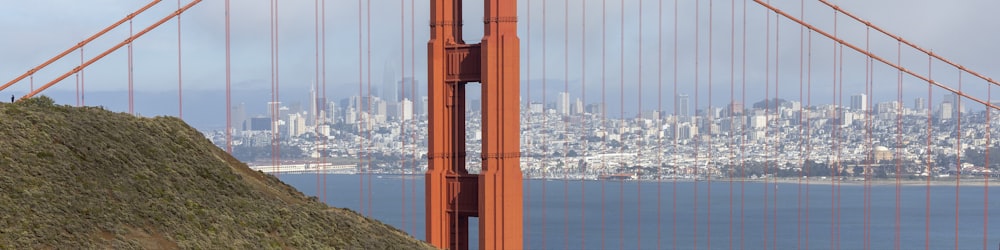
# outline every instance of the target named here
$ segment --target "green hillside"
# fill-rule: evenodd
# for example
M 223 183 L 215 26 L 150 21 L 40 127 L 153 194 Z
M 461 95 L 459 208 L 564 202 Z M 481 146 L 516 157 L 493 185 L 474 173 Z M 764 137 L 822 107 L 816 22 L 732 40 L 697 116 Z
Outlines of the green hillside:
M 141 118 L 123 113 L 110 112 L 97 107 L 74 107 L 53 105 L 51 99 L 40 97 L 13 104 L 0 102 L 0 249 L 50 248 L 56 249 L 103 248 L 127 249 L 134 248 L 256 249 L 265 248 L 298 249 L 332 248 L 337 249 L 422 249 L 431 247 L 398 230 L 349 210 L 329 207 L 270 176 L 250 169 L 215 146 L 200 133 L 179 119 L 171 117 Z

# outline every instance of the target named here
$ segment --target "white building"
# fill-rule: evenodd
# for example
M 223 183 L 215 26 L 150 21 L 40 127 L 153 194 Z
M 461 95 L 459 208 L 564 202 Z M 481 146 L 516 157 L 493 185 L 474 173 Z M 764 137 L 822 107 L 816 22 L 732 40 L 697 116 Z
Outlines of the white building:
M 866 111 L 868 110 L 867 99 L 867 95 L 863 93 L 859 94 L 853 95 L 851 97 L 851 107 L 850 105 L 851 110 L 858 111 Z
M 565 115 L 569 115 L 570 113 L 570 100 L 569 93 L 567 92 L 560 92 L 558 96 L 557 109 L 558 114 Z
M 399 112 L 401 120 L 405 120 L 404 121 L 413 119 L 413 102 L 411 101 L 407 98 L 403 98 L 403 99 L 400 103 L 399 107 L 400 111 Z

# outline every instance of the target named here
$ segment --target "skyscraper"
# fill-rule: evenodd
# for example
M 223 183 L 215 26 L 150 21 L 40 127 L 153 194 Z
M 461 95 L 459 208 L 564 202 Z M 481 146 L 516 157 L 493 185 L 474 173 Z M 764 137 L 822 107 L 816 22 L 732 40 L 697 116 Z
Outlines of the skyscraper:
M 313 86 L 310 86 L 308 102 L 309 102 L 309 108 L 307 116 L 306 123 L 310 125 L 315 125 L 318 117 L 319 111 L 320 110 L 317 105 L 317 100 L 318 102 L 316 90 Z
M 926 99 L 922 98 L 918 98 L 914 99 L 914 104 L 913 109 L 918 112 L 926 109 Z
M 959 117 L 964 110 L 964 107 L 961 102 L 961 98 L 962 97 L 957 94 L 952 93 L 950 94 L 946 94 L 943 99 L 944 99 L 943 102 L 951 102 L 952 112 L 951 118 L 955 118 Z
M 235 106 L 231 107 L 231 113 L 232 123 L 233 127 L 230 128 L 231 131 L 238 132 L 245 130 L 246 129 L 242 126 L 247 118 L 246 119 L 245 103 L 241 103 Z
M 679 94 L 675 99 L 675 105 L 676 111 L 678 116 L 688 116 L 690 115 L 689 96 L 686 94 Z
M 401 100 L 408 97 L 411 101 L 416 100 L 422 96 L 426 95 L 425 91 L 414 91 L 417 90 L 421 90 L 422 85 L 416 80 L 411 77 L 403 77 L 398 83 L 398 98 Z
M 951 101 L 947 100 L 940 104 L 938 111 L 938 119 L 947 120 L 952 119 L 954 114 L 954 109 L 955 109 Z
M 270 116 L 274 116 L 275 114 L 275 112 L 277 112 L 281 105 L 281 102 L 267 102 L 267 115 Z
M 564 115 L 569 115 L 570 113 L 570 100 L 569 93 L 567 92 L 560 92 L 558 97 L 557 110 L 558 113 Z
M 851 110 L 856 111 L 868 111 L 867 99 L 867 95 L 863 93 L 859 93 L 861 94 L 852 95 L 851 98 L 851 107 L 850 105 Z
M 584 110 L 584 106 L 582 101 L 580 98 L 576 98 L 570 110 L 572 114 L 580 114 L 585 112 Z
M 390 64 L 390 60 L 387 60 L 384 68 L 383 75 L 383 83 L 380 89 L 381 91 L 378 96 L 389 104 L 394 104 L 400 100 L 399 94 L 398 90 L 399 90 L 398 82 L 395 80 L 394 65 Z

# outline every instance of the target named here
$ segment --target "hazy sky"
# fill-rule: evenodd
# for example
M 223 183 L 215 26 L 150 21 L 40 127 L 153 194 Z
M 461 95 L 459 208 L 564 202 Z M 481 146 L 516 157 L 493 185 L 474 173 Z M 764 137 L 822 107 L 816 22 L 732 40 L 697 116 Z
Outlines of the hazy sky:
M 715 106 L 730 102 L 730 84 L 737 86 L 735 100 L 741 99 L 744 52 L 748 103 L 774 94 L 776 75 L 779 97 L 799 100 L 800 72 L 799 60 L 808 58 L 800 44 L 800 26 L 770 13 L 753 1 L 736 0 L 734 15 L 730 1 L 576 0 L 520 0 L 518 13 L 522 58 L 523 99 L 541 100 L 544 83 L 546 103 L 554 101 L 557 92 L 568 89 L 575 98 L 585 91 L 588 104 L 600 100 L 603 87 L 610 110 L 616 110 L 623 101 L 628 108 L 641 102 L 645 111 L 656 107 L 661 99 L 665 109 L 672 106 L 675 56 L 678 63 L 677 92 L 690 94 L 699 107 L 708 105 L 709 84 Z M 358 82 L 368 83 L 369 65 L 372 85 L 377 88 L 387 79 L 413 75 L 426 85 L 426 42 L 428 38 L 428 1 L 394 0 L 361 0 L 361 47 L 359 51 L 359 0 L 326 0 L 327 95 L 344 96 L 359 93 Z M 832 2 L 927 49 L 988 76 L 1000 76 L 997 65 L 1000 48 L 998 1 L 976 0 L 946 1 L 923 0 L 839 1 Z M 0 2 L 0 70 L 0 78 L 4 83 L 146 4 L 145 1 L 113 0 L 35 0 Z M 206 0 L 182 16 L 183 76 L 185 91 L 218 90 L 224 87 L 223 0 Z M 270 47 L 269 0 L 238 0 L 232 3 L 233 76 L 234 88 L 270 92 Z M 304 93 L 315 79 L 315 1 L 280 1 L 279 6 L 279 63 L 282 93 Z M 172 20 L 134 43 L 136 91 L 169 93 L 177 89 L 177 23 Z M 833 76 L 841 77 L 834 64 L 834 42 L 816 34 L 812 35 L 813 103 L 830 103 Z M 127 88 L 126 54 L 124 48 L 85 70 L 87 91 L 119 91 Z M 857 53 L 846 48 L 843 57 L 844 104 L 852 94 L 865 92 L 865 60 Z M 896 98 L 896 71 L 878 63 L 873 69 L 875 102 Z M 817 1 L 805 1 L 805 20 L 828 32 L 834 32 L 834 10 Z M 848 41 L 865 48 L 865 26 L 837 14 L 837 33 Z M 477 42 L 481 36 L 481 1 L 467 1 L 466 41 Z M 128 23 L 85 48 L 84 56 L 88 59 L 128 36 Z M 893 61 L 897 60 L 895 40 L 872 31 L 869 45 L 873 53 Z M 177 1 L 167 0 L 135 19 L 136 32 L 177 8 Z M 46 82 L 80 63 L 79 51 L 36 75 L 36 85 Z M 922 74 L 927 74 L 927 56 L 903 47 L 901 64 Z M 927 85 L 907 76 L 904 81 L 904 104 L 911 107 L 913 97 L 927 97 Z M 957 71 L 935 61 L 932 72 L 934 78 L 958 88 Z M 965 74 L 962 89 L 986 99 L 985 83 Z M 771 0 L 780 9 L 801 17 L 800 1 Z M 23 94 L 29 88 L 26 80 L 5 93 Z M 72 76 L 55 89 L 73 90 L 75 80 Z M 936 88 L 931 96 L 937 103 L 945 92 Z M 368 17 L 371 21 L 370 62 L 368 58 Z M 678 36 L 674 37 L 675 1 Z M 742 28 L 746 1 L 746 31 Z M 735 31 L 731 29 L 733 15 L 737 19 Z M 735 72 L 729 69 L 735 53 Z M 417 29 L 411 41 L 411 26 Z M 281 98 L 301 98 L 284 94 Z

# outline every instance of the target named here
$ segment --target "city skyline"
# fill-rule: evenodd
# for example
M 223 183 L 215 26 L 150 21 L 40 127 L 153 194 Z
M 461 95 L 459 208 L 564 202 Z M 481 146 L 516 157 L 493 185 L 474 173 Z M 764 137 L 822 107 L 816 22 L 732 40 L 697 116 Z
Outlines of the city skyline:
M 626 95 L 642 95 L 643 107 L 652 107 L 657 95 L 674 96 L 673 85 L 678 84 L 678 93 L 692 94 L 693 106 L 724 105 L 732 88 L 741 95 L 746 83 L 747 100 L 761 99 L 775 92 L 765 93 L 766 89 L 780 86 L 782 98 L 793 99 L 785 89 L 794 92 L 803 77 L 799 71 L 799 27 L 792 25 L 780 25 L 781 37 L 765 47 L 767 21 L 762 8 L 751 3 L 748 7 L 749 37 L 746 51 L 737 51 L 736 60 L 747 60 L 747 70 L 735 69 L 735 79 L 731 79 L 729 60 L 708 60 L 709 48 L 715 49 L 716 57 L 728 54 L 731 43 L 729 15 L 714 15 L 714 31 L 700 33 L 696 38 L 694 27 L 707 28 L 708 5 L 700 5 L 701 21 L 694 18 L 694 2 L 680 4 L 678 45 L 685 49 L 679 51 L 677 81 L 673 73 L 673 20 L 666 17 L 659 32 L 656 4 L 643 2 L 643 36 L 638 35 L 638 3 L 610 4 L 606 8 L 594 0 L 585 1 L 587 18 L 579 26 L 565 25 L 563 19 L 583 18 L 583 6 L 562 7 L 562 3 L 552 2 L 545 5 L 549 10 L 543 22 L 541 1 L 519 5 L 519 29 L 522 42 L 522 98 L 531 101 L 542 98 L 538 93 L 547 92 L 546 99 L 556 99 L 555 93 L 567 90 L 588 105 L 600 98 L 598 90 L 605 89 L 608 96 L 616 96 L 623 87 Z M 374 32 L 371 43 L 374 55 L 370 59 L 352 50 L 367 48 L 367 42 L 327 40 L 332 47 L 349 47 L 327 51 L 326 95 L 333 96 L 362 85 L 383 86 L 390 80 L 405 78 L 426 79 L 424 44 L 427 40 L 426 7 L 415 3 L 414 17 L 404 11 L 402 21 L 398 16 L 379 18 L 384 13 L 374 13 L 372 27 L 393 32 Z M 989 75 L 999 75 L 977 51 L 987 51 L 1000 37 L 948 28 L 954 25 L 965 27 L 988 25 L 993 15 L 979 13 L 988 8 L 931 1 L 866 4 L 847 1 L 835 3 L 939 54 Z M 122 15 L 138 7 L 142 3 L 114 0 L 97 5 L 71 2 L 54 5 L 46 1 L 8 3 L 3 10 L 19 14 L 3 15 L 8 24 L 33 23 L 32 30 L 25 30 L 23 25 L 9 25 L 4 27 L 19 38 L 0 42 L 0 47 L 26 48 L 0 51 L 0 76 L 16 75 Z M 207 2 L 183 15 L 182 29 L 196 33 L 182 38 L 185 65 L 183 79 L 185 92 L 219 90 L 224 79 L 206 73 L 220 71 L 222 59 L 219 52 L 221 20 L 217 14 L 219 3 Z M 280 88 L 284 91 L 303 91 L 316 82 L 314 68 L 312 3 L 282 2 L 282 43 L 291 47 L 282 50 Z M 176 68 L 176 64 L 152 63 L 149 58 L 172 58 L 176 56 L 175 22 L 171 22 L 136 42 L 136 91 L 169 94 L 177 84 L 176 77 L 163 70 Z M 845 83 L 841 93 L 869 93 L 875 103 L 895 98 L 896 72 L 879 64 L 872 68 L 872 89 L 865 91 L 866 77 L 854 52 L 847 50 L 844 63 L 851 68 L 837 81 Z M 239 57 L 234 69 L 233 88 L 266 92 L 270 81 L 266 71 L 242 66 L 241 61 L 268 61 L 266 40 L 241 39 L 247 42 L 236 45 Z M 124 58 L 120 52 L 86 70 L 88 93 L 123 90 L 125 77 L 102 73 L 123 64 Z M 267 3 L 249 2 L 235 8 L 235 35 L 242 38 L 251 37 L 266 24 Z M 358 35 L 356 3 L 327 2 L 330 36 Z M 834 89 L 833 59 L 829 53 L 813 53 L 812 85 L 817 92 Z M 810 5 L 806 8 L 809 21 L 826 30 L 831 30 L 832 16 L 813 12 L 824 9 Z M 937 61 L 934 65 L 934 79 L 955 88 L 957 75 Z M 925 72 L 926 58 L 903 49 L 903 66 Z M 926 84 L 907 76 L 903 78 L 904 100 L 912 100 Z M 873 36 L 872 51 L 887 57 L 895 53 L 895 42 Z M 865 33 L 864 27 L 845 25 L 837 33 L 857 44 Z M 974 77 L 966 77 L 965 92 L 985 99 Z M 68 20 L 84 20 L 77 22 L 51 22 L 31 13 L 56 13 Z M 92 55 L 116 39 L 96 40 L 83 54 Z M 828 39 L 813 34 L 814 51 L 833 47 Z M 27 84 L 21 83 L 4 92 L 19 95 L 27 92 Z M 109 14 L 93 17 L 80 10 L 96 7 Z M 728 3 L 715 3 L 713 13 L 718 14 L 729 12 Z M 761 74 L 768 65 L 781 67 L 781 75 Z M 385 0 L 386 13 L 398 14 L 399 5 Z M 629 42 L 642 42 L 642 54 L 637 46 L 621 49 L 622 38 Z M 138 16 L 136 22 L 141 28 L 157 14 Z M 945 11 L 933 16 L 908 15 L 929 9 Z M 62 71 L 57 70 L 38 72 L 36 82 Z M 470 25 L 467 39 L 478 39 L 478 26 Z M 63 83 L 48 92 L 72 90 L 72 84 Z M 151 13 L 169 12 L 171 6 L 167 4 L 151 9 Z M 75 60 L 65 59 L 58 68 L 72 66 Z M 663 15 L 672 14 L 673 5 L 665 4 Z M 706 104 L 710 84 L 714 103 Z M 611 97 L 607 111 L 618 110 Z M 294 95 L 281 94 L 278 99 L 299 98 Z M 707 46 L 692 51 L 696 41 Z M 694 59 L 702 59 L 697 71 L 694 67 Z M 970 39 L 952 40 L 939 37 L 964 37 Z M 63 32 L 36 32 L 39 30 L 58 30 Z M 741 26 L 736 28 L 737 37 L 742 34 Z M 653 92 L 661 83 L 664 90 Z M 123 35 L 121 28 L 111 34 Z M 782 8 L 798 9 L 792 4 Z M 622 10 L 628 17 L 621 21 Z M 815 100 L 819 104 L 833 100 Z M 61 97 L 57 102 L 70 103 Z M 476 19 L 474 13 L 465 19 Z

